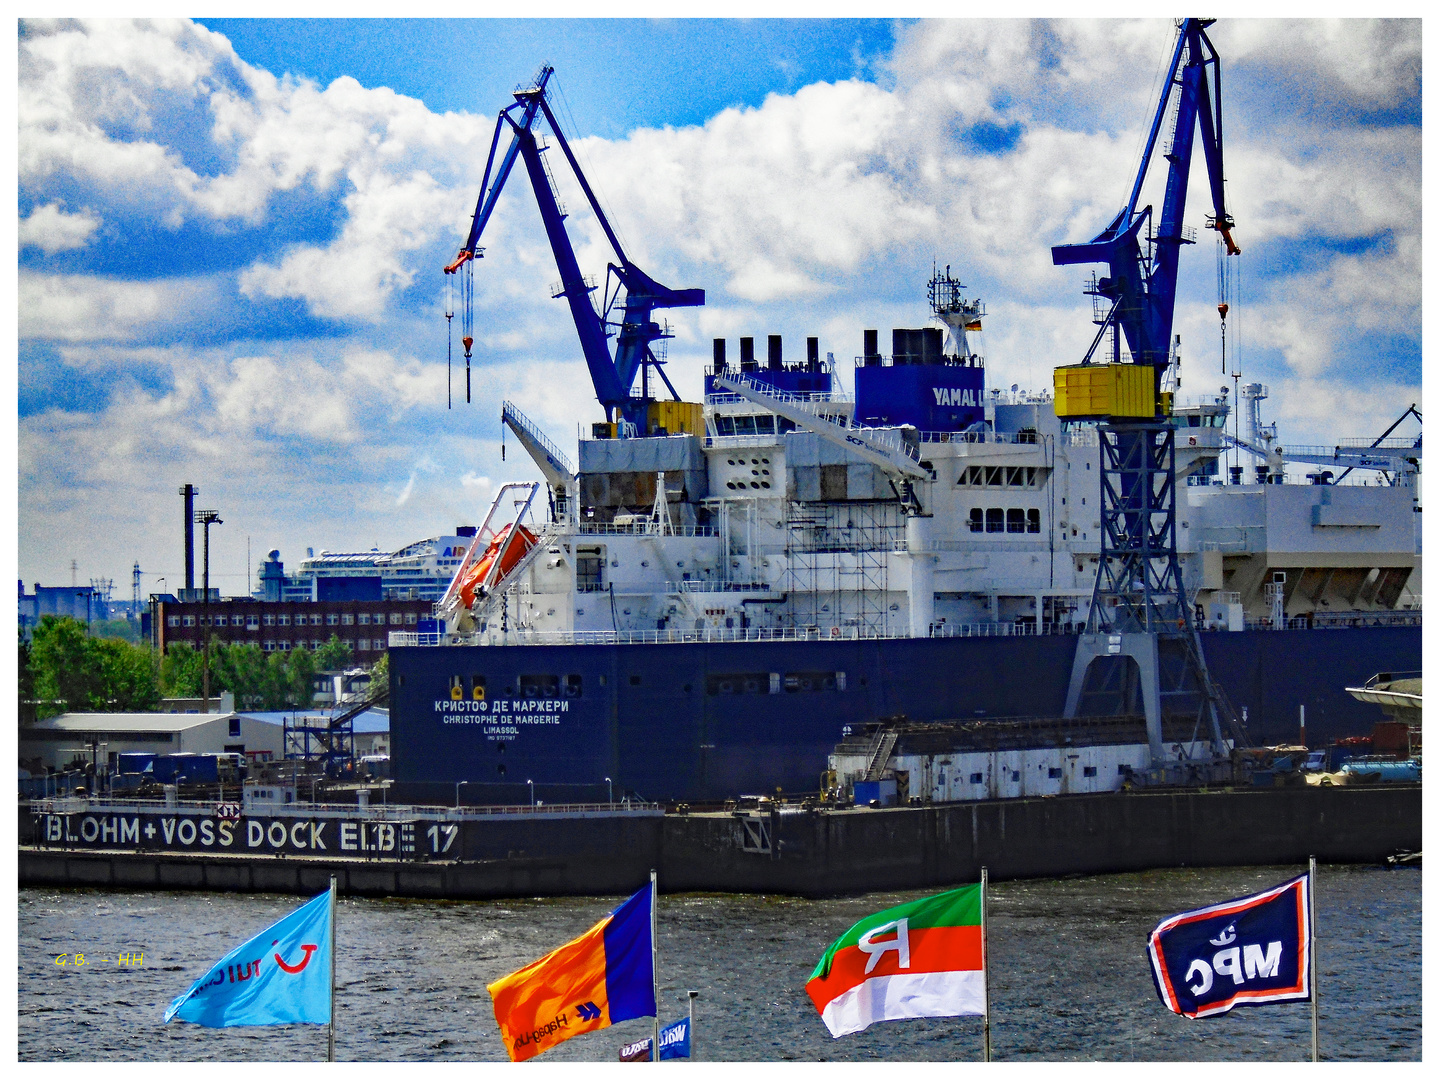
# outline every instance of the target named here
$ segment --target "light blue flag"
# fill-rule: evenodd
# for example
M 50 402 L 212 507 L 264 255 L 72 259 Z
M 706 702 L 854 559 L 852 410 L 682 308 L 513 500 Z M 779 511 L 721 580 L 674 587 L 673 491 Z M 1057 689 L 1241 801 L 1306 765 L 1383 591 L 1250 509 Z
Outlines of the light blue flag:
M 166 1023 L 176 1018 L 211 1027 L 300 1023 L 327 1024 L 331 1019 L 331 990 L 330 969 L 333 940 L 330 892 L 325 892 L 230 952 L 170 1005 L 163 1016 Z

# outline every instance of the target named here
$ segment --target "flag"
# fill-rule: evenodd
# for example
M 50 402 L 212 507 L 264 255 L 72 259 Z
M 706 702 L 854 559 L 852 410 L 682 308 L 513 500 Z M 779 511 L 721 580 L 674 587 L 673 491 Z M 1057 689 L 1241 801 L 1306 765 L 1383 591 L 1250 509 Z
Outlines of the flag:
M 581 936 L 527 966 L 488 985 L 498 1023 L 512 1061 L 529 1059 L 572 1037 L 633 1018 L 656 1015 L 652 934 L 652 885 L 647 885 Z
M 875 1022 L 916 1017 L 985 1015 L 985 977 L 981 921 L 982 887 L 977 884 L 891 908 L 862 919 L 830 946 L 813 971 L 805 988 L 834 1038 L 860 1031 Z
M 1148 948 L 1153 976 L 1159 997 L 1170 1010 L 1192 1019 L 1222 1014 L 1236 1007 L 1310 1000 L 1311 933 L 1308 876 L 1303 875 L 1264 892 L 1181 913 L 1163 920 L 1150 934 Z
M 328 890 L 231 951 L 170 1004 L 162 1020 L 167 1023 L 176 1018 L 211 1027 L 299 1023 L 328 1024 L 331 1020 L 331 959 L 333 951 L 332 896 Z
M 660 1061 L 690 1057 L 690 1038 L 689 1021 L 688 1017 L 660 1030 L 659 1036 L 660 1048 Z M 624 1045 L 619 1052 L 619 1060 L 623 1062 L 646 1062 L 651 1061 L 652 1038 L 646 1038 Z

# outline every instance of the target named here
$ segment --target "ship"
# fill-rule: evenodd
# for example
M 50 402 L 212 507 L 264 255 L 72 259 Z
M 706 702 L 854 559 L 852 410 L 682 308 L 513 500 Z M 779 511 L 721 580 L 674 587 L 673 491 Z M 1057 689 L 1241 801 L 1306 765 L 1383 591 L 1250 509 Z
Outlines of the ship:
M 570 457 L 510 401 L 501 420 L 532 459 L 541 479 L 502 486 L 428 623 L 390 636 L 393 797 L 420 802 L 584 802 L 619 797 L 700 804 L 751 794 L 821 792 L 834 781 L 833 755 L 849 748 L 873 767 L 877 754 L 919 724 L 960 725 L 1011 747 L 1024 735 L 994 735 L 998 723 L 1043 740 L 1114 746 L 1134 701 L 1112 701 L 1084 736 L 1068 694 L 1078 643 L 1090 623 L 1102 558 L 1100 439 L 1095 423 L 1062 422 L 1052 390 L 990 387 L 981 336 L 990 312 L 949 267 L 931 270 L 926 325 L 891 328 L 888 354 L 874 328 L 841 361 L 814 336 L 792 360 L 780 335 L 714 340 L 701 402 L 682 402 L 665 375 L 659 309 L 702 305 L 703 290 L 664 287 L 626 258 L 546 102 L 547 67 L 502 111 L 469 237 L 446 274 L 473 275 L 481 234 L 514 162 L 524 160 L 562 277 L 554 295 L 567 299 L 604 415 Z M 1179 349 L 1167 332 L 1160 401 L 1174 437 L 1175 543 L 1187 608 L 1231 730 L 1174 734 L 1175 757 L 1216 761 L 1237 744 L 1291 738 L 1303 704 L 1313 739 L 1359 733 L 1374 717 L 1345 691 L 1381 668 L 1420 667 L 1419 444 L 1402 438 L 1327 447 L 1284 446 L 1261 418 L 1262 383 L 1181 398 Z M 560 148 L 616 251 L 599 309 L 573 255 L 544 151 Z M 1202 19 L 1182 25 L 1171 73 L 1213 63 Z M 1109 778 L 1057 791 L 1116 788 L 1142 764 L 1118 750 L 1084 768 Z M 1098 323 L 1097 342 L 1124 363 L 1117 303 Z M 953 779 L 908 794 L 923 801 L 959 798 Z M 1189 143 L 1170 152 L 1173 176 L 1188 176 Z M 1214 224 L 1231 246 L 1230 219 L 1218 207 Z M 467 365 L 472 343 L 468 310 L 461 319 Z M 513 135 L 504 158 L 494 150 L 504 129 Z M 553 145 L 533 130 L 547 119 Z

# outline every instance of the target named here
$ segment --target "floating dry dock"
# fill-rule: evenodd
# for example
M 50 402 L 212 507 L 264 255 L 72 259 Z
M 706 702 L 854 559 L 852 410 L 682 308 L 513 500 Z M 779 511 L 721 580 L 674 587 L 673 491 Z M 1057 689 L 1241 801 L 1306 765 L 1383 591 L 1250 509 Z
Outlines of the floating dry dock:
M 38 804 L 20 816 L 20 885 L 311 893 L 325 888 L 332 872 L 347 894 L 459 899 L 624 893 L 655 868 L 665 892 L 713 891 L 828 896 L 887 889 L 924 888 L 976 880 L 983 864 L 996 880 L 1121 872 L 1170 867 L 1301 863 L 1312 855 L 1325 862 L 1381 862 L 1398 851 L 1421 849 L 1421 787 L 1417 784 L 1387 786 L 1206 791 L 1190 789 L 962 803 L 886 810 L 777 807 L 721 813 L 667 814 L 653 807 L 498 812 L 425 808 L 294 808 L 265 817 L 218 820 L 213 808 Z

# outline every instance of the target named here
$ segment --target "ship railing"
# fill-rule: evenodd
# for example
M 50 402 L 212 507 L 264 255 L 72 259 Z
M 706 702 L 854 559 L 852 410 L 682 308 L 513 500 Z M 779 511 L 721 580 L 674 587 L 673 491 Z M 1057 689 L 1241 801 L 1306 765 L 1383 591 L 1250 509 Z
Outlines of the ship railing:
M 730 448 L 750 446 L 774 446 L 783 439 L 784 433 L 773 434 L 718 435 L 706 437 L 703 445 L 707 448 Z
M 605 802 L 469 805 L 460 807 L 435 805 L 387 804 L 361 806 L 350 804 L 298 801 L 286 803 L 255 802 L 244 805 L 243 816 L 365 819 L 369 821 L 403 821 L 418 818 L 433 819 L 527 815 L 593 813 L 642 813 L 653 815 L 664 813 L 664 804 L 628 798 Z M 135 813 L 160 812 L 189 816 L 214 815 L 219 804 L 215 801 L 146 799 L 118 799 L 102 796 L 90 797 L 31 799 L 30 813 L 66 815 L 104 810 Z
M 578 532 L 583 535 L 645 535 L 654 533 L 654 528 L 648 518 L 644 521 L 633 524 L 593 523 L 581 522 Z M 718 529 L 708 526 L 672 526 L 667 535 L 683 537 L 713 537 L 718 535 Z
M 771 591 L 772 585 L 766 581 L 748 582 L 725 581 L 716 579 L 704 579 L 690 580 L 666 581 L 666 591 L 673 593 L 713 593 L 736 592 L 756 592 Z
M 833 402 L 850 403 L 850 397 L 842 391 L 815 391 L 803 392 L 790 392 L 789 397 L 800 401 Z M 749 400 L 740 395 L 728 392 L 713 392 L 705 395 L 705 404 L 752 404 Z
M 1043 437 L 1034 432 L 1007 432 L 971 431 L 957 432 L 921 431 L 917 434 L 921 443 L 950 443 L 1038 445 Z
M 1048 636 L 1082 633 L 1084 629 L 1084 624 L 1058 622 L 1008 622 L 952 623 L 933 624 L 930 629 L 930 636 L 938 638 Z
M 1315 612 L 1308 616 L 1309 627 L 1315 629 L 1337 629 L 1367 627 L 1419 627 L 1423 625 L 1422 610 L 1402 610 L 1397 611 L 1343 612 Z
M 1098 429 L 1094 427 L 1084 427 L 1076 425 L 1067 425 L 1064 435 L 1064 445 L 1075 447 L 1098 447 L 1099 443 Z
M 388 643 L 390 647 L 438 646 L 444 643 L 446 635 L 439 633 L 426 633 L 393 631 L 388 634 Z

